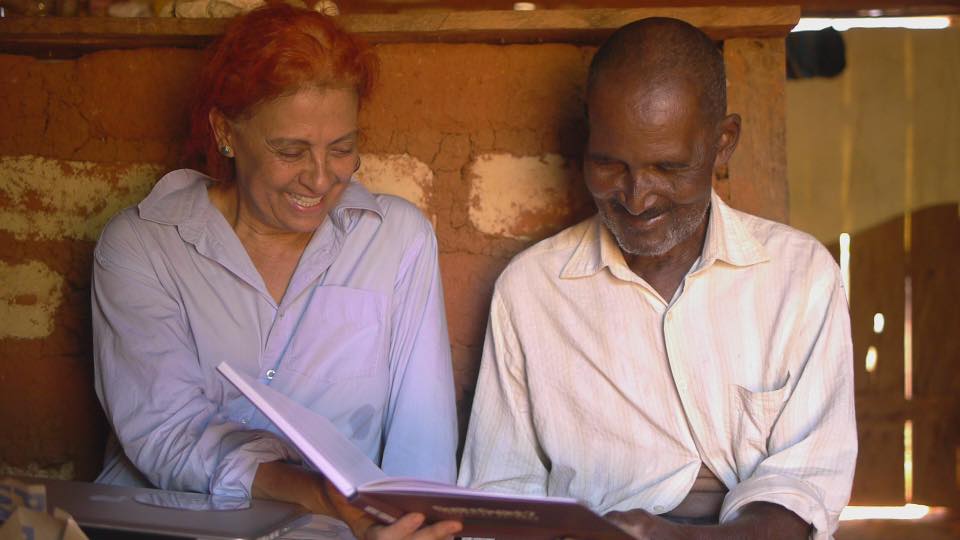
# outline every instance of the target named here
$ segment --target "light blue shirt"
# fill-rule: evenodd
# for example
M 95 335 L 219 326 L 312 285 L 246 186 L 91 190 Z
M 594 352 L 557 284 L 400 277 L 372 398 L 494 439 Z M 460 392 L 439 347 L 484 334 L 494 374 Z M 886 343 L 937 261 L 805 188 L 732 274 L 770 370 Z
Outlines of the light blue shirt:
M 176 170 L 163 177 L 143 202 L 118 214 L 105 228 L 95 250 L 92 299 L 96 391 L 122 449 L 113 444 L 98 482 L 134 485 L 146 482 L 161 488 L 248 497 L 258 463 L 300 458 L 250 402 L 214 369 L 222 361 L 280 391 L 317 414 L 325 416 L 389 475 L 455 482 L 457 432 L 452 370 L 435 236 L 429 223 L 413 205 L 397 197 L 371 194 L 354 181 L 309 242 L 278 306 L 233 230 L 207 197 L 208 178 L 194 170 Z

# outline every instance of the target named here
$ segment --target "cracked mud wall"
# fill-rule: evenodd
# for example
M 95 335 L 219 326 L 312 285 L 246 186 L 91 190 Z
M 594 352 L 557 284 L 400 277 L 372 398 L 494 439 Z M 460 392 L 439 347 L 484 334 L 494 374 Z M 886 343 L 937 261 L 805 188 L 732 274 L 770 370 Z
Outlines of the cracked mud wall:
M 194 50 L 148 49 L 133 51 L 104 51 L 68 61 L 43 61 L 27 57 L 0 55 L 0 329 L 0 470 L 89 479 L 97 473 L 106 427 L 93 391 L 90 334 L 89 282 L 92 250 L 100 229 L 114 212 L 141 199 L 163 171 L 175 168 L 186 127 L 186 105 L 201 54 Z M 437 231 L 461 419 L 461 431 L 465 431 L 494 280 L 512 256 L 524 247 L 590 215 L 594 207 L 580 181 L 579 151 L 584 137 L 582 91 L 592 48 L 572 45 L 392 44 L 376 46 L 383 62 L 380 85 L 361 111 L 362 166 L 357 175 L 371 190 L 396 194 L 413 201 L 429 216 Z M 717 188 L 737 206 L 763 209 L 781 219 L 786 213 L 769 189 L 738 200 L 737 168 L 731 167 L 731 180 Z M 783 62 L 756 75 L 747 69 L 731 82 L 731 97 L 752 95 Z M 748 55 L 769 54 L 767 40 L 742 40 Z M 763 94 L 782 99 L 782 80 L 779 89 L 763 87 Z M 761 158 L 776 161 L 776 139 Z M 782 178 L 769 178 L 769 186 L 786 188 Z M 782 130 L 776 118 L 759 122 Z M 758 131 L 755 146 L 763 149 L 765 137 Z M 756 161 L 746 160 L 742 170 L 754 170 Z

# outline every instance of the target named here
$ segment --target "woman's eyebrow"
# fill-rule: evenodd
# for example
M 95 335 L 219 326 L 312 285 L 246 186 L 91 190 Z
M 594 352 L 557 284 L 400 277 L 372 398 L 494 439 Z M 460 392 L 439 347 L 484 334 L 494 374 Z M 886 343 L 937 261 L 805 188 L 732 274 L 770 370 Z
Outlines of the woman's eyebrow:
M 292 144 L 297 145 L 310 145 L 309 141 L 303 139 L 284 137 L 278 137 L 276 138 L 267 139 L 267 143 L 273 146 L 279 146 Z M 328 143 L 331 145 L 340 143 L 357 136 L 359 130 L 354 130 Z
M 301 139 L 281 137 L 276 138 L 268 139 L 266 142 L 272 146 L 295 145 L 309 145 L 308 141 Z

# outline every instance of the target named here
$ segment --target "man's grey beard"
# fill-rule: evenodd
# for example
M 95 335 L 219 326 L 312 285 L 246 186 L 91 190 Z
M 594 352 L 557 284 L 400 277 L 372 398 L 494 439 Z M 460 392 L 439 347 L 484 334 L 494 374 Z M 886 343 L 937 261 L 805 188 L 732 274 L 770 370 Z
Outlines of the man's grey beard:
M 613 235 L 624 254 L 629 255 L 647 257 L 655 257 L 664 255 L 683 241 L 690 237 L 700 226 L 706 218 L 710 207 L 709 201 L 704 207 L 702 212 L 682 217 L 675 227 L 668 230 L 666 237 L 660 245 L 652 246 L 626 246 L 625 237 L 622 230 L 620 230 L 615 221 L 609 217 L 607 213 L 603 211 L 599 212 L 603 222 Z

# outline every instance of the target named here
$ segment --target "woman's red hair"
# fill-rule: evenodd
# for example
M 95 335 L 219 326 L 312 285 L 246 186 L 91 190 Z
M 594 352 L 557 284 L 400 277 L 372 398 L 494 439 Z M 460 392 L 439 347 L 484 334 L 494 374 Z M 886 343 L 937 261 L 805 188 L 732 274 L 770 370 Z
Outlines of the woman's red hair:
M 278 97 L 294 93 L 303 88 L 354 88 L 362 102 L 371 92 L 378 67 L 378 59 L 370 47 L 341 28 L 331 18 L 314 11 L 283 4 L 272 4 L 254 10 L 233 20 L 224 34 L 208 50 L 208 58 L 200 73 L 190 117 L 190 134 L 185 147 L 185 164 L 219 180 L 229 182 L 235 179 L 234 161 L 220 154 L 209 120 L 209 114 L 215 107 L 228 118 L 235 119 L 251 112 L 257 105 Z

